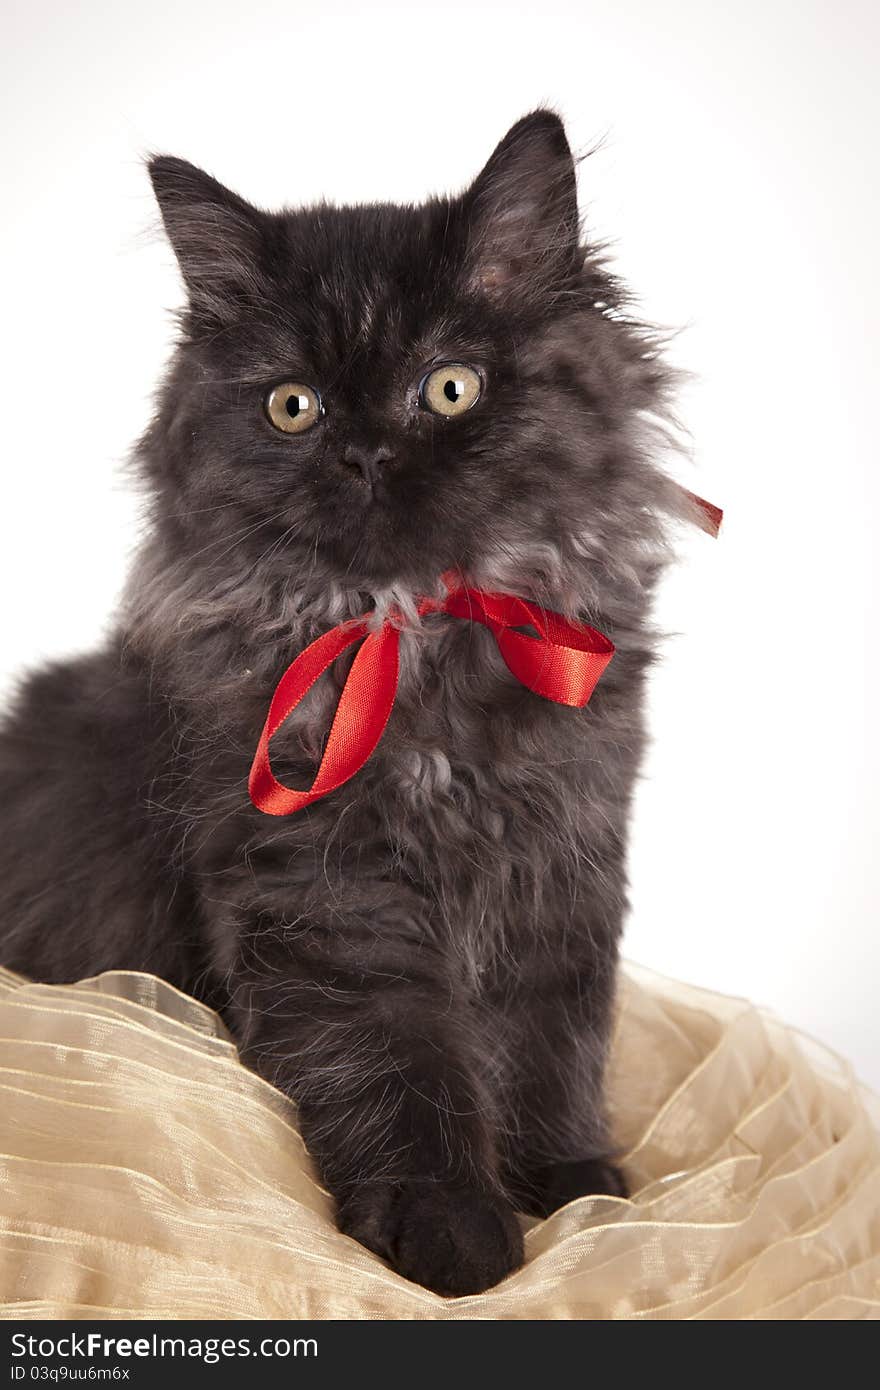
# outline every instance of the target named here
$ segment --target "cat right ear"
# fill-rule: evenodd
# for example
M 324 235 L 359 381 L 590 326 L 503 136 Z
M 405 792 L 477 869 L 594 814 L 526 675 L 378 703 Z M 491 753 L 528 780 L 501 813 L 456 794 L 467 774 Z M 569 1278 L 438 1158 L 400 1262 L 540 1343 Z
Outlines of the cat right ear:
M 267 216 L 193 164 L 173 156 L 161 155 L 149 159 L 148 170 L 167 235 L 178 260 L 193 312 L 219 326 L 233 321 L 242 302 L 265 293 L 260 270 Z
M 579 228 L 575 165 L 561 119 L 551 110 L 538 109 L 516 123 L 496 148 L 489 161 L 463 197 L 469 228 L 468 270 L 474 287 L 491 296 L 537 292 L 566 278 L 578 262 Z

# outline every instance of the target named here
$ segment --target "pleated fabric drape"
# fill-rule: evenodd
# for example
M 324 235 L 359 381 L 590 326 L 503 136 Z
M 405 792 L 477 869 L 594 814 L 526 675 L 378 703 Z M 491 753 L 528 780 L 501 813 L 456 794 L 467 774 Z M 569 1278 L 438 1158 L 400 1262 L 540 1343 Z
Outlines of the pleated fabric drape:
M 669 981 L 629 965 L 622 978 L 611 1073 L 614 1126 L 633 1197 L 581 1198 L 542 1222 L 527 1222 L 525 1266 L 496 1288 L 476 1297 L 443 1299 L 404 1280 L 334 1227 L 331 1201 L 319 1183 L 296 1128 L 296 1110 L 283 1096 L 242 1066 L 218 1016 L 150 975 L 114 972 L 71 986 L 42 986 L 0 970 L 0 1314 L 3 1318 L 688 1319 L 880 1319 L 880 1139 L 877 1104 L 838 1057 L 748 1003 Z

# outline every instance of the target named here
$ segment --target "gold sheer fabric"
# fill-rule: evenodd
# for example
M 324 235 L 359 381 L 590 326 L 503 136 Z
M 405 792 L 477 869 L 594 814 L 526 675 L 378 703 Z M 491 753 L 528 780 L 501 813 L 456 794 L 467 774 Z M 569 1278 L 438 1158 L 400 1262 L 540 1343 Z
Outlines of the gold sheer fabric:
M 629 966 L 622 983 L 611 1079 L 615 1126 L 633 1199 L 585 1197 L 526 1229 L 526 1265 L 496 1288 L 480 1296 L 445 1300 L 407 1282 L 334 1228 L 331 1201 L 318 1183 L 296 1129 L 295 1110 L 279 1093 L 242 1067 L 218 1017 L 150 975 L 111 973 L 70 986 L 48 988 L 0 971 L 0 1311 L 4 1318 L 691 1319 L 880 1319 L 880 1140 L 875 1105 L 839 1059 L 748 1004 L 671 982 Z

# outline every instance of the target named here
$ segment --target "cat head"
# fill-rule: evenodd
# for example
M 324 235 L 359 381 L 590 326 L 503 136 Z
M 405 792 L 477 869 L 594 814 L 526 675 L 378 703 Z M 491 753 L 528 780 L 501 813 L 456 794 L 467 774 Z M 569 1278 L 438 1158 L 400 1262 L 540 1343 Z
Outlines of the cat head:
M 652 343 L 625 315 L 615 283 L 581 238 L 574 162 L 561 122 L 552 112 L 539 110 L 514 125 L 466 191 L 413 206 L 314 207 L 263 212 L 180 158 L 158 156 L 148 166 L 161 213 L 188 292 L 179 349 L 141 454 L 157 499 L 156 524 L 191 576 L 203 573 L 206 586 L 294 584 L 414 594 L 433 591 L 442 572 L 456 568 L 476 582 L 546 596 L 573 590 L 577 573 L 633 563 L 636 547 L 657 534 L 664 486 L 637 440 L 635 422 L 656 408 L 666 380 Z

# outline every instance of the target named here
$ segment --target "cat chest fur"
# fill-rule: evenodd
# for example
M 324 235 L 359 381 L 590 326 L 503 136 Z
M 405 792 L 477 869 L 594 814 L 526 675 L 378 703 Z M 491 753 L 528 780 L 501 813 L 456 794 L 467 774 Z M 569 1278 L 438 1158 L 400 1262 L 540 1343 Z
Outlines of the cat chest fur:
M 500 958 L 556 949 L 570 931 L 577 931 L 586 885 L 588 859 L 598 854 L 609 824 L 597 811 L 596 758 L 590 756 L 591 729 L 584 711 L 557 707 L 524 689 L 507 669 L 490 634 L 471 625 L 438 620 L 426 630 L 403 635 L 399 696 L 381 747 L 352 789 L 352 796 L 369 801 L 381 817 L 389 858 L 404 878 L 418 882 L 426 898 L 428 930 L 453 950 L 471 975 L 482 976 Z

